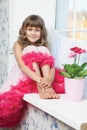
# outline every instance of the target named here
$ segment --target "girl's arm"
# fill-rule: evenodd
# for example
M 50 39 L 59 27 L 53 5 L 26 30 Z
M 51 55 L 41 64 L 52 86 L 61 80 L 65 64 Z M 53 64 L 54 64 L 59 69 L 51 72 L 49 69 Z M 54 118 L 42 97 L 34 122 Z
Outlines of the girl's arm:
M 33 80 L 39 83 L 41 78 L 39 75 L 38 75 L 33 71 L 27 67 L 21 57 L 22 57 L 23 52 L 23 48 L 22 47 L 17 41 L 14 45 L 14 54 L 17 62 L 20 69 L 25 75 L 29 77 Z

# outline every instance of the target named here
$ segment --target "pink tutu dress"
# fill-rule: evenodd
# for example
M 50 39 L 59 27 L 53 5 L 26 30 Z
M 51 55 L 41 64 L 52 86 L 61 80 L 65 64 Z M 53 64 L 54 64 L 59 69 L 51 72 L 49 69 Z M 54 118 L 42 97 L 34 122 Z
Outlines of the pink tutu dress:
M 24 94 L 29 93 L 38 93 L 37 86 L 36 82 L 31 79 L 24 74 L 20 69 L 17 64 L 15 64 L 7 78 L 6 82 L 5 82 L 0 90 L 0 127 L 6 128 L 7 127 L 12 127 L 18 125 L 19 121 L 20 122 L 23 115 L 23 113 L 27 104 L 23 99 Z M 37 62 L 39 66 L 48 65 L 50 65 L 50 67 L 54 67 L 54 59 L 50 54 L 47 48 L 43 46 L 38 47 L 32 46 L 31 45 L 26 47 L 25 47 L 23 51 L 23 55 L 22 58 L 25 63 L 28 67 L 34 71 L 32 64 L 32 62 Z M 52 84 L 54 89 L 56 93 L 63 93 L 65 92 L 64 87 L 64 77 L 60 75 L 60 69 L 56 68 L 55 71 L 55 76 L 54 80 Z

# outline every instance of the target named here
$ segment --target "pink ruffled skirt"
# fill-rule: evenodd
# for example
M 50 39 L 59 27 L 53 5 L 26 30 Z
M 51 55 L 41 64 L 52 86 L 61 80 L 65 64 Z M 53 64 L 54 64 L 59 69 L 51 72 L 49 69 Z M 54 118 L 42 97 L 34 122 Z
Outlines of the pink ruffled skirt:
M 18 125 L 19 121 L 20 122 L 23 115 L 23 113 L 25 109 L 26 103 L 23 99 L 24 94 L 29 93 L 38 93 L 37 86 L 36 82 L 32 80 L 28 77 L 22 73 L 17 65 L 15 65 L 12 70 L 10 74 L 7 79 L 7 80 L 3 86 L 3 89 L 0 90 L 1 94 L 0 95 L 0 127 L 6 128 L 7 127 L 12 127 Z M 28 67 L 34 71 L 32 64 L 32 62 L 36 62 L 41 67 L 45 65 L 49 65 L 50 67 L 54 67 L 54 58 L 51 56 L 47 54 L 44 54 L 40 52 L 30 52 L 32 53 L 27 53 L 22 56 L 22 58 L 25 63 Z M 56 93 L 63 93 L 65 92 L 64 87 L 64 77 L 60 75 L 60 69 L 56 68 L 55 71 L 55 76 L 54 80 L 52 84 L 54 89 Z

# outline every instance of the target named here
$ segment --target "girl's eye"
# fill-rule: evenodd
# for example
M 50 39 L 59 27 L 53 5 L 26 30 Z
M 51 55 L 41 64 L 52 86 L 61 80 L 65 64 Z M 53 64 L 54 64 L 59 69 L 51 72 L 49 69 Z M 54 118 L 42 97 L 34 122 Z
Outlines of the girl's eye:
M 38 29 L 36 29 L 36 31 L 41 31 Z
M 26 30 L 32 31 L 32 29 L 28 29 Z
M 34 31 L 39 32 L 41 30 L 37 28 L 35 29 L 31 28 L 27 28 L 28 31 Z

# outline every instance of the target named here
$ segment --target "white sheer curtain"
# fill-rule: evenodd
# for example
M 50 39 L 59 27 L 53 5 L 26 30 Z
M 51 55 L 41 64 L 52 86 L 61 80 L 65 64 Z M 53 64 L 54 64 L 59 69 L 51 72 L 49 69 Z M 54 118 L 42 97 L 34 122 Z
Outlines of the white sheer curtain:
M 51 50 L 52 55 L 55 57 L 55 65 L 60 68 L 64 67 L 62 65 L 62 64 L 71 63 L 72 63 L 72 60 L 74 59 L 70 58 L 69 59 L 70 49 L 72 47 L 73 47 L 77 46 L 87 50 L 87 40 L 80 41 L 76 41 L 72 39 L 70 39 L 66 37 L 65 37 L 56 30 L 52 29 L 49 30 L 49 35 L 48 37 L 49 43 Z M 80 63 L 82 64 L 83 62 L 87 62 L 87 53 L 86 53 L 82 55 L 81 54 L 81 58 Z M 84 90 L 84 94 L 87 98 L 87 78 L 85 78 L 85 85 Z

